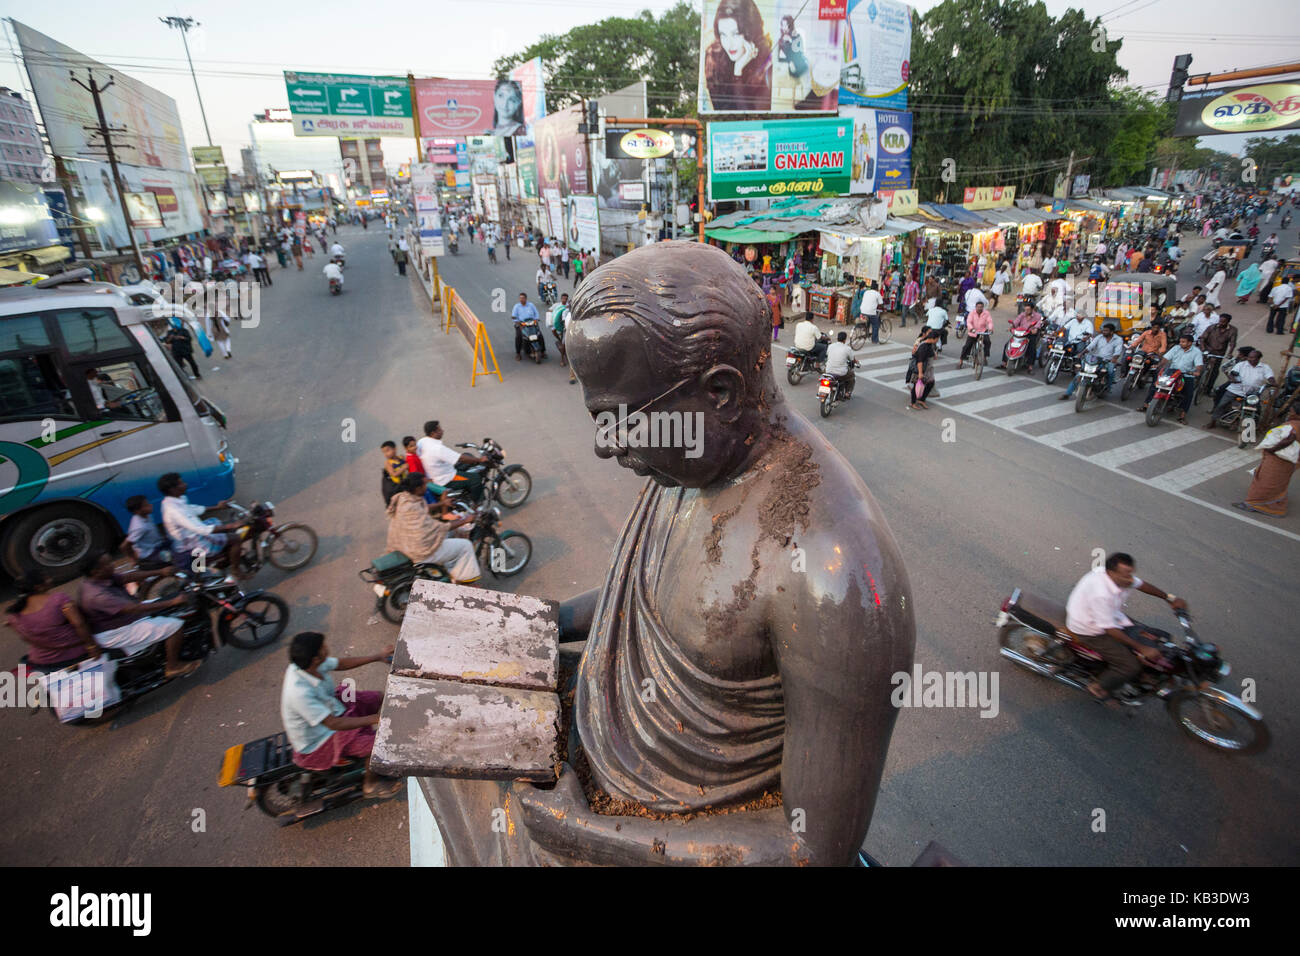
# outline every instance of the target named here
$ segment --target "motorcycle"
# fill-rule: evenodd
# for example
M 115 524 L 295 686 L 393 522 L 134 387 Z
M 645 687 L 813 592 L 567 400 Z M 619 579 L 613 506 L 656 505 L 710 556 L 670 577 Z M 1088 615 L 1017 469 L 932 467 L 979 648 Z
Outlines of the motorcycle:
M 819 410 L 822 418 L 827 418 L 836 405 L 846 400 L 843 379 L 839 376 L 823 372 L 819 380 L 817 392 L 819 399 Z M 851 367 L 856 368 L 858 364 L 856 360 Z
M 290 610 L 284 599 L 268 591 L 243 592 L 237 584 L 227 582 L 222 574 L 178 572 L 179 590 L 192 598 L 188 605 L 168 615 L 182 618 L 182 641 L 179 656 L 182 661 L 203 660 L 224 643 L 247 651 L 267 646 L 281 636 L 287 625 Z M 21 659 L 30 672 L 43 675 L 47 687 L 77 687 L 77 673 L 95 666 L 103 677 L 102 714 L 87 716 L 82 705 L 65 708 L 56 703 L 54 711 L 62 722 L 79 724 L 94 721 L 179 678 L 166 676 L 165 642 L 159 641 L 129 656 L 120 650 L 106 649 L 102 656 L 108 658 L 107 664 L 94 663 L 86 656 L 53 668 L 28 663 L 26 656 Z M 57 701 L 64 694 L 53 688 L 50 695 Z M 214 610 L 216 614 L 215 636 L 212 620 Z
M 361 579 L 371 585 L 376 597 L 375 610 L 392 623 L 401 624 L 409 604 L 411 587 L 417 579 L 450 582 L 451 578 L 443 566 L 433 562 L 414 562 L 401 552 L 390 552 L 373 560 L 370 566 L 359 572 Z M 498 579 L 517 575 L 531 561 L 532 543 L 526 534 L 512 530 L 497 530 L 501 517 L 496 507 L 487 507 L 478 512 L 468 535 L 481 567 Z
M 793 386 L 797 386 L 805 375 L 818 373 L 824 370 L 824 360 L 815 358 L 812 352 L 796 348 L 792 348 L 787 354 L 785 361 L 788 382 Z M 829 343 L 829 335 L 823 332 L 819 337 L 819 343 Z
M 342 291 L 342 282 L 339 278 L 329 278 L 329 290 L 331 295 L 339 295 Z
M 457 236 L 453 233 L 448 240 L 448 246 L 449 250 L 452 255 L 458 255 L 459 251 L 459 246 Z
M 239 570 L 250 578 L 268 563 L 284 571 L 296 570 L 306 565 L 315 556 L 318 546 L 318 536 L 310 526 L 300 522 L 292 522 L 276 525 L 274 521 L 274 507 L 271 502 L 256 502 L 247 510 L 233 501 L 228 506 L 231 512 L 245 523 L 240 533 L 245 545 L 241 548 Z M 161 576 L 148 579 L 141 583 L 138 592 L 141 597 L 167 597 L 179 590 L 176 577 Z M 190 564 L 190 555 L 176 555 L 178 566 L 184 568 Z M 225 568 L 224 558 L 219 556 L 208 566 L 214 569 Z
M 1079 352 L 1087 345 L 1087 337 L 1073 342 L 1066 342 L 1065 330 L 1059 330 L 1052 341 L 1045 365 L 1045 383 L 1050 385 L 1054 383 L 1062 372 L 1072 375 L 1077 365 Z
M 1300 396 L 1300 365 L 1295 365 L 1288 370 L 1271 404 L 1271 411 L 1269 424 L 1276 424 L 1284 421 L 1288 411 Z
M 1083 411 L 1089 399 L 1094 398 L 1099 400 L 1110 390 L 1107 376 L 1103 374 L 1102 363 L 1094 357 L 1085 354 L 1081 360 L 1081 367 L 1078 373 L 1079 381 L 1076 387 L 1075 412 Z
M 541 298 L 546 306 L 552 306 L 557 301 L 558 296 L 555 282 L 546 282 L 541 289 Z
M 335 254 L 331 256 L 331 262 L 338 265 L 341 269 L 345 268 L 345 254 Z
M 1245 396 L 1236 395 L 1232 404 L 1217 420 L 1217 426 L 1238 431 L 1238 448 L 1244 448 L 1258 440 L 1258 427 L 1260 419 L 1262 399 L 1260 393 L 1256 392 Z M 1238 381 L 1238 377 L 1230 374 L 1230 381 Z
M 1186 734 L 1213 748 L 1239 754 L 1256 754 L 1267 748 L 1271 735 L 1260 711 L 1214 684 L 1231 673 L 1230 665 L 1222 660 L 1217 645 L 1199 640 L 1185 611 L 1177 611 L 1177 617 L 1184 635 L 1181 645 L 1167 635 L 1149 642 L 1163 652 L 1163 658 L 1154 664 L 1144 661 L 1140 674 L 1115 695 L 1121 703 L 1138 707 L 1147 697 L 1164 699 L 1167 713 Z M 1057 602 L 1029 595 L 1016 588 L 1002 604 L 996 621 L 1001 655 L 1030 670 L 1087 693 L 1087 687 L 1106 666 L 1100 655 L 1072 636 L 1065 626 L 1065 607 Z
M 545 357 L 542 345 L 539 323 L 532 318 L 519 323 L 523 339 L 524 352 L 526 356 L 532 359 L 536 364 L 540 364 Z
M 1186 384 L 1183 373 L 1175 369 L 1167 369 L 1157 376 L 1155 390 L 1148 405 L 1145 417 L 1146 424 L 1150 427 L 1154 427 L 1158 425 L 1172 400 Z
M 524 503 L 531 491 L 531 476 L 523 466 L 518 464 L 504 465 L 504 449 L 491 438 L 484 438 L 481 444 L 463 443 L 454 446 L 488 459 L 487 464 L 471 466 L 459 471 L 468 481 L 463 489 L 455 482 L 451 487 L 453 497 L 464 502 L 475 510 L 488 507 L 498 502 L 508 508 L 515 508 Z
M 1120 400 L 1125 402 L 1134 391 L 1139 391 L 1158 365 L 1159 357 L 1139 351 L 1133 351 L 1126 363 L 1126 372 L 1121 389 Z
M 1006 374 L 1011 377 L 1021 366 L 1028 372 L 1032 371 L 1032 365 L 1034 357 L 1029 351 L 1030 339 L 1041 327 L 1041 321 L 1028 330 L 1014 329 L 1007 348 L 1006 367 Z
M 349 803 L 362 797 L 367 762 L 365 758 L 347 757 L 344 762 L 325 771 L 309 771 L 293 763 L 291 746 L 284 731 L 276 734 L 226 749 L 217 781 L 219 786 L 241 785 L 247 787 L 248 806 L 255 805 L 282 826 L 290 825 L 315 814 Z

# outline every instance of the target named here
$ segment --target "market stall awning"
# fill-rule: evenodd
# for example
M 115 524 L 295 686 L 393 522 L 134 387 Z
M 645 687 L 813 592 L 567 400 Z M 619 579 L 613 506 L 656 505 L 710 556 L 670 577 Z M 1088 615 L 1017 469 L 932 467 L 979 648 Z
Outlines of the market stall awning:
M 1026 209 L 1014 206 L 1009 206 L 977 211 L 979 215 L 987 222 L 995 226 L 1015 225 L 1020 226 L 1036 225 L 1044 222 L 1060 220 L 1066 217 L 1046 209 Z
M 767 243 L 776 243 L 788 241 L 802 234 L 805 230 L 795 232 L 768 230 L 745 227 L 714 227 L 705 229 L 705 234 L 709 238 L 724 242 Z
M 845 256 L 854 255 L 859 244 L 865 240 L 887 240 L 913 232 L 924 227 L 921 222 L 895 217 L 888 217 L 882 226 L 869 232 L 864 226 L 841 226 L 819 230 L 822 250 Z
M 1065 208 L 1069 210 L 1107 214 L 1111 211 L 1105 206 L 1085 198 L 1076 198 L 1065 201 Z

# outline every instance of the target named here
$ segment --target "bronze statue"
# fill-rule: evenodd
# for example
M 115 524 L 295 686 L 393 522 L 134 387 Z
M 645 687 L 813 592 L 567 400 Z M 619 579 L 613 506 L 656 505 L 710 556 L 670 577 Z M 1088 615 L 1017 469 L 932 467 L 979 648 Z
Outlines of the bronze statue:
M 906 571 L 880 509 L 853 468 L 804 417 L 786 406 L 773 376 L 768 305 L 744 270 L 716 247 L 671 241 L 638 249 L 595 270 L 573 296 L 565 346 L 596 425 L 596 453 L 649 478 L 620 537 L 605 584 L 560 606 L 561 641 L 585 641 L 574 683 L 567 753 L 554 786 L 424 777 L 419 787 L 438 821 L 447 861 L 456 864 L 852 864 L 867 832 L 895 718 L 890 675 L 911 670 L 915 628 Z
M 574 294 L 565 345 L 598 428 L 596 454 L 650 478 L 622 534 L 605 584 L 561 607 L 569 638 L 587 636 L 575 689 L 574 720 L 595 782 L 611 796 L 662 813 L 695 813 L 740 804 L 779 790 L 784 813 L 764 817 L 746 843 L 793 843 L 792 862 L 850 864 L 867 831 L 896 713 L 889 701 L 890 676 L 911 667 L 915 630 L 907 574 L 883 515 L 854 469 L 802 415 L 786 406 L 773 375 L 768 304 L 743 269 L 716 247 L 672 241 L 640 248 L 599 268 Z M 675 838 L 711 843 L 717 817 L 702 813 L 686 822 Z M 650 447 L 656 438 L 691 435 L 690 419 L 698 423 L 696 447 Z M 620 818 L 603 818 L 610 831 Z

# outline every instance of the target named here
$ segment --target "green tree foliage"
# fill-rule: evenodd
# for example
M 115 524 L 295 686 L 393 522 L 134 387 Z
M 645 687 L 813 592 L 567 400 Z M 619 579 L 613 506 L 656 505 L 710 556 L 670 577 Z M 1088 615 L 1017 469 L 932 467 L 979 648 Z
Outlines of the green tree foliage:
M 583 97 L 597 97 L 646 79 L 649 114 L 656 117 L 695 116 L 695 97 L 697 84 L 700 13 L 690 3 L 683 0 L 657 18 L 648 10 L 631 17 L 611 17 L 589 25 L 578 26 L 564 34 L 547 35 L 516 54 L 500 58 L 492 65 L 496 75 L 503 75 L 522 63 L 539 56 L 543 59 L 548 109 L 554 111 L 577 102 Z
M 1075 172 L 1091 172 L 1090 158 L 1103 155 L 1121 126 L 1122 105 L 1116 105 L 1117 84 L 1128 74 L 1116 63 L 1120 42 L 1106 39 L 1098 21 L 1073 8 L 1054 19 L 1043 3 L 1030 0 L 947 0 L 915 18 L 912 50 L 910 103 L 915 115 L 914 162 L 922 198 L 932 198 L 946 190 L 950 200 L 964 186 L 1015 184 L 1020 192 L 1051 191 L 1057 175 L 1064 172 L 1072 149 L 1076 155 Z M 941 176 L 945 159 L 953 159 L 956 182 L 945 183 Z M 1134 142 L 1127 150 L 1135 155 L 1142 150 Z M 1128 131 L 1135 140 L 1140 130 Z
M 1281 138 L 1267 137 L 1252 137 L 1246 141 L 1244 152 L 1246 156 L 1256 162 L 1256 181 L 1259 186 L 1270 186 L 1274 177 L 1291 173 L 1300 173 L 1300 134 L 1291 134 Z

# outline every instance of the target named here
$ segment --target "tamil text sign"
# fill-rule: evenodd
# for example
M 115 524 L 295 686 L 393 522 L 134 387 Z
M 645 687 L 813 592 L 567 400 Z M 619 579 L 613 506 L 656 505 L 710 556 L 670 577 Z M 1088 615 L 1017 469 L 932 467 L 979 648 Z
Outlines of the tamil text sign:
M 295 136 L 410 136 L 414 135 L 409 87 L 406 78 L 391 76 L 370 76 L 288 72 L 284 74 Z
M 1174 136 L 1254 133 L 1300 127 L 1300 82 L 1260 84 L 1208 91 L 1204 96 L 1185 95 L 1180 102 Z
M 775 198 L 849 193 L 854 124 L 853 119 L 836 117 L 710 124 L 707 138 L 709 150 L 709 196 L 711 201 L 759 198 Z

